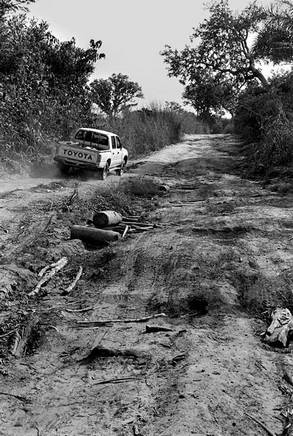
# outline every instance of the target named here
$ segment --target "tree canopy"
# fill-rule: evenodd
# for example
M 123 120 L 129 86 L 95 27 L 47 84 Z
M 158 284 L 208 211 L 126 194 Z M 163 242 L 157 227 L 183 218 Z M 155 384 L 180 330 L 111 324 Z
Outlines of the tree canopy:
M 51 134 L 55 137 L 67 137 L 76 126 L 83 120 L 89 120 L 91 113 L 91 101 L 89 97 L 88 81 L 97 60 L 104 56 L 100 51 L 102 42 L 91 40 L 87 49 L 79 48 L 74 39 L 61 42 L 50 32 L 47 22 L 28 21 L 25 14 L 13 14 L 14 7 L 23 6 L 27 1 L 4 1 L 12 8 L 9 14 L 1 18 L 0 33 L 0 120 L 1 132 L 10 142 L 17 143 L 23 149 L 25 145 L 29 146 L 38 143 L 41 135 Z
M 246 84 L 253 81 L 260 83 L 264 87 L 268 87 L 268 82 L 258 65 L 258 61 L 269 57 L 268 49 L 262 44 L 258 44 L 258 37 L 264 40 L 269 37 L 264 33 L 269 21 L 275 30 L 276 20 L 272 19 L 272 12 L 253 2 L 237 15 L 231 10 L 228 0 L 217 0 L 212 3 L 209 9 L 209 17 L 193 30 L 191 37 L 192 46 L 186 46 L 182 51 L 166 46 L 162 54 L 167 65 L 169 76 L 179 77 L 181 83 L 186 86 L 184 97 L 192 104 L 199 114 L 204 115 L 224 109 L 232 111 L 235 106 L 235 98 Z M 251 44 L 252 39 L 256 39 L 256 44 Z M 285 16 L 283 11 L 280 15 Z
M 131 81 L 127 75 L 119 74 L 113 74 L 107 79 L 98 79 L 93 81 L 90 86 L 91 90 L 91 97 L 93 102 L 105 113 L 110 116 L 115 116 L 124 109 L 128 109 L 137 105 L 136 99 L 143 98 L 142 90 L 138 83 Z

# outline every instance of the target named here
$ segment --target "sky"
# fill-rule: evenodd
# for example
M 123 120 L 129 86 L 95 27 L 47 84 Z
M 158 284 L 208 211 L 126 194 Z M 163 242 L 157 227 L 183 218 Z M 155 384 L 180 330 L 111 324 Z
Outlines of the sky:
M 105 78 L 114 73 L 123 73 L 141 85 L 145 98 L 143 103 L 173 101 L 182 102 L 181 97 L 183 89 L 176 78 L 169 78 L 160 52 L 166 44 L 174 48 L 182 49 L 188 43 L 193 27 L 197 26 L 207 15 L 203 0 L 41 0 L 37 0 L 30 8 L 30 15 L 38 19 L 47 21 L 53 34 L 62 40 L 68 40 L 74 36 L 79 46 L 86 48 L 91 39 L 104 41 L 101 50 L 107 57 L 97 62 L 93 78 Z M 230 0 L 231 7 L 236 10 L 241 10 L 251 1 L 247 0 Z M 269 4 L 268 0 L 262 0 L 262 4 Z

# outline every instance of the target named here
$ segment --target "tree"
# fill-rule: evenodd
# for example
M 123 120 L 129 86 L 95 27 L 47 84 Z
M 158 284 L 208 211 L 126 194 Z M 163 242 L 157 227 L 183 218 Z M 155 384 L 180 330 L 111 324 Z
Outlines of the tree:
M 131 81 L 127 75 L 119 74 L 113 74 L 107 79 L 101 79 L 95 80 L 90 84 L 92 102 L 98 105 L 101 110 L 109 116 L 116 116 L 124 109 L 128 109 L 137 105 L 136 98 L 143 98 L 142 90 L 138 83 Z
M 167 65 L 169 76 L 179 77 L 181 83 L 189 86 L 185 92 L 185 98 L 190 99 L 194 107 L 201 113 L 208 113 L 225 108 L 226 103 L 230 101 L 232 94 L 237 95 L 245 84 L 255 79 L 267 88 L 268 82 L 257 65 L 258 58 L 249 44 L 251 36 L 258 33 L 264 24 L 268 14 L 263 7 L 258 6 L 256 2 L 252 3 L 236 16 L 230 8 L 228 0 L 219 0 L 213 2 L 209 9 L 210 16 L 194 29 L 191 38 L 192 46 L 187 46 L 181 51 L 173 50 L 170 46 L 166 46 L 162 54 Z M 212 99 L 207 90 L 208 88 L 212 90 Z M 220 95 L 219 99 L 214 97 Z
M 82 123 L 89 124 L 91 115 L 91 103 L 88 85 L 89 76 L 93 72 L 96 61 L 105 55 L 98 53 L 102 43 L 91 40 L 88 49 L 83 49 L 77 46 L 75 40 L 61 42 L 51 34 L 48 28 L 48 24 L 44 22 L 39 23 L 33 20 L 28 22 L 25 15 L 12 15 L 3 18 L 0 28 L 0 122 L 1 134 L 13 145 L 17 151 L 25 151 L 26 147 L 36 149 L 42 137 L 68 138 L 73 129 Z
M 35 0 L 0 0 L 0 18 L 4 19 L 3 18 L 6 14 L 13 13 L 21 10 L 24 11 L 26 10 L 26 5 L 30 4 L 35 2 Z
M 284 62 L 292 62 L 293 58 L 293 3 L 289 0 L 282 0 L 276 4 L 271 6 L 268 10 L 268 16 L 264 27 L 260 30 L 254 47 L 254 51 L 257 57 L 276 63 Z

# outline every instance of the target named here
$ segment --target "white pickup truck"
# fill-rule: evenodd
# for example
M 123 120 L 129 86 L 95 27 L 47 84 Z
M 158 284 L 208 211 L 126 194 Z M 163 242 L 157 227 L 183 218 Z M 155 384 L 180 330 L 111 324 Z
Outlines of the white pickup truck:
M 104 181 L 110 170 L 115 170 L 118 175 L 122 175 L 124 167 L 126 166 L 128 159 L 128 151 L 122 146 L 120 138 L 116 134 L 106 131 L 90 128 L 80 128 L 76 133 L 74 139 L 77 141 L 61 142 L 58 144 L 54 158 L 62 172 L 66 173 L 71 167 L 89 169 L 98 171 L 98 178 Z

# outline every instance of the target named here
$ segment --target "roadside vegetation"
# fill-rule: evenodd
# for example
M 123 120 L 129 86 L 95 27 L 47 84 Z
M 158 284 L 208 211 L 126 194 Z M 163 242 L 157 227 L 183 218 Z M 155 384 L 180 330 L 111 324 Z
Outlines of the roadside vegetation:
M 192 133 L 209 131 L 194 114 L 171 106 L 161 108 L 154 105 L 137 111 L 135 107 L 143 94 L 140 85 L 121 73 L 111 75 L 108 79 L 91 80 L 92 74 L 106 56 L 102 51 L 102 41 L 91 40 L 87 49 L 79 47 L 74 38 L 68 41 L 60 41 L 50 32 L 48 23 L 28 19 L 27 9 L 34 0 L 2 0 L 0 7 L 0 48 L 1 52 L 0 69 L 0 114 L 1 146 L 0 150 L 1 166 L 6 170 L 17 171 L 51 155 L 58 140 L 68 140 L 80 126 L 110 129 L 121 136 L 132 157 L 147 153 L 181 139 L 182 133 L 187 132 Z
M 182 51 L 166 46 L 162 54 L 168 69 L 169 76 L 177 77 L 185 86 L 184 97 L 194 108 L 202 120 L 209 122 L 216 116 L 221 116 L 223 112 L 230 113 L 236 132 L 246 141 L 246 146 L 241 150 L 247 157 L 246 169 L 253 174 L 269 175 L 277 166 L 291 165 L 293 157 L 293 143 L 292 139 L 293 123 L 293 76 L 292 69 L 268 78 L 262 73 L 262 64 L 268 64 L 273 67 L 279 65 L 292 66 L 293 56 L 293 4 L 291 0 L 275 1 L 267 8 L 254 1 L 239 13 L 233 13 L 228 0 L 216 0 L 209 6 L 209 17 L 193 30 L 191 37 L 192 45 L 185 47 Z

